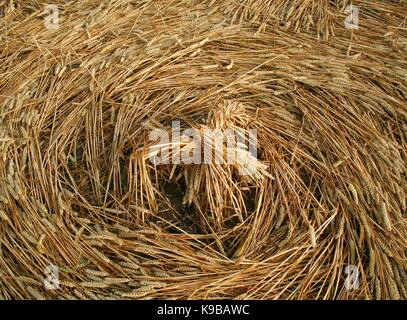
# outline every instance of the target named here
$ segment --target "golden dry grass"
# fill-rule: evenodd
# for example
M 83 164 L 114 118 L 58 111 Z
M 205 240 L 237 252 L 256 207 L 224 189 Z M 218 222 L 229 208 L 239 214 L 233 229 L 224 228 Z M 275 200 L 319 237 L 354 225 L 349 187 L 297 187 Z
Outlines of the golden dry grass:
M 407 299 L 407 213 L 406 209 L 407 175 L 407 1 L 352 1 L 360 10 L 360 31 L 344 29 L 345 8 L 351 1 L 305 0 L 228 0 L 224 1 L 174 0 L 51 1 L 61 9 L 60 29 L 51 31 L 44 27 L 44 7 L 49 1 L 0 1 L 0 293 L 2 299 L 135 299 Z M 152 127 L 171 128 L 171 121 L 180 120 L 182 127 L 257 129 L 260 169 L 254 180 L 239 176 L 234 165 L 153 165 L 147 160 L 151 144 L 148 137 Z M 43 283 L 46 267 L 52 263 L 60 268 L 60 290 L 46 290 Z M 344 267 L 355 264 L 360 270 L 360 289 L 346 291 Z

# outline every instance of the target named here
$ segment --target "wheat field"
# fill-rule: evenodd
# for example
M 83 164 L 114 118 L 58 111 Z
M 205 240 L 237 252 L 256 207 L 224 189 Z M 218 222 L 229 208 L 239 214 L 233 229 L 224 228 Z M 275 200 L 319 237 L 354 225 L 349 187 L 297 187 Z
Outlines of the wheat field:
M 358 28 L 347 28 L 350 0 L 112 0 L 108 1 L 0 0 L 0 299 L 407 299 L 407 1 L 375 0 L 351 1 L 358 11 Z M 181 129 L 255 131 L 257 135 L 255 173 L 242 175 L 240 163 L 151 163 L 154 142 L 149 138 L 154 129 L 171 130 L 175 120 Z M 171 160 L 190 145 L 190 140 L 182 140 L 176 150 L 171 142 L 165 145 Z M 350 269 L 357 272 L 357 286 L 349 287 Z

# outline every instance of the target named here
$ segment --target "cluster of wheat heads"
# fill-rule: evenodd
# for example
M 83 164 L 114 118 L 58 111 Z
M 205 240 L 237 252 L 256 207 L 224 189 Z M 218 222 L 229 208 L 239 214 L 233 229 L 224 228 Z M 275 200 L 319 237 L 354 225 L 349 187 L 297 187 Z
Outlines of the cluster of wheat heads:
M 352 1 L 359 9 L 359 30 L 347 30 L 343 23 L 349 1 L 299 0 L 168 1 L 164 0 L 51 1 L 59 7 L 59 28 L 51 30 L 44 27 L 46 1 L 0 0 L 0 299 L 135 299 L 407 299 L 407 215 L 406 211 L 407 109 L 407 5 L 405 1 Z M 172 121 L 179 121 L 181 128 L 256 129 L 259 166 L 256 177 L 238 175 L 236 166 L 229 164 L 154 164 L 148 159 L 152 143 L 148 137 L 154 127 L 170 129 Z M 44 284 L 50 264 L 59 268 L 59 287 L 49 291 Z M 355 266 L 359 272 L 359 287 L 346 288 L 346 266 Z

